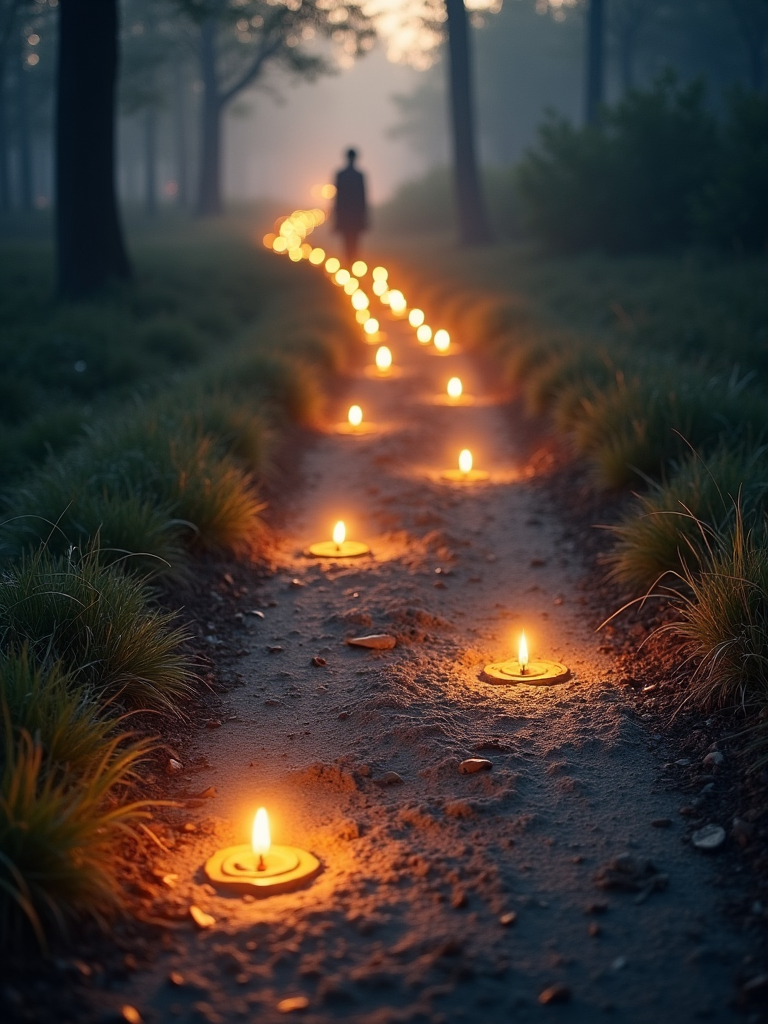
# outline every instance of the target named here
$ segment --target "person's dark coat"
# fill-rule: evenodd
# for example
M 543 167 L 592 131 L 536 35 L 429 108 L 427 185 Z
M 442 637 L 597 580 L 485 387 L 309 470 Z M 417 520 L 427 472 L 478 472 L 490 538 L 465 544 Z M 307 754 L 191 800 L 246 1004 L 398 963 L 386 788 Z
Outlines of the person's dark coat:
M 364 178 L 363 174 L 353 167 L 348 166 L 337 173 L 336 179 L 335 216 L 335 230 L 341 234 L 362 232 L 368 226 L 368 220 Z

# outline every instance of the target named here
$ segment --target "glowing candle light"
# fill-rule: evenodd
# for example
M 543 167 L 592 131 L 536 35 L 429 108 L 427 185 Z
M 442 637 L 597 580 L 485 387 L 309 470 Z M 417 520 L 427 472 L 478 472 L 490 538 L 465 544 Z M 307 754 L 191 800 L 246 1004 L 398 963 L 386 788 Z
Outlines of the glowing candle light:
M 375 266 L 372 272 L 372 276 L 375 281 L 386 281 L 388 278 L 388 270 L 382 266 Z
M 379 321 L 371 316 L 365 323 L 363 328 L 366 334 L 371 335 L 375 335 L 379 330 Z
M 357 322 L 363 325 L 370 319 L 370 314 L 367 308 L 360 310 L 356 310 L 355 315 Z
M 332 275 L 336 273 L 340 268 L 340 261 L 335 257 L 330 257 L 325 264 L 325 268 L 328 273 Z
M 525 674 L 529 661 L 528 648 L 524 630 L 520 637 L 518 649 L 518 662 L 521 674 Z
M 364 276 L 367 272 L 368 268 L 366 263 L 362 260 L 358 260 L 353 263 L 351 270 L 353 275 L 359 278 Z
M 404 313 L 407 306 L 406 300 L 402 292 L 398 290 L 391 290 L 389 293 L 389 303 L 390 307 L 395 314 L 400 314 Z
M 363 419 L 363 413 L 361 407 L 357 405 L 352 405 L 349 410 L 348 417 L 349 424 L 353 427 L 359 427 Z
M 348 295 L 353 295 L 357 291 L 359 287 L 359 283 L 357 279 L 353 277 L 349 277 L 349 279 L 343 285 L 345 293 Z
M 447 351 L 450 345 L 450 334 L 444 329 L 440 329 L 434 333 L 434 343 L 435 347 L 439 352 L 443 353 Z
M 272 244 L 273 250 L 278 253 L 286 252 L 288 248 L 288 244 L 283 236 L 277 236 Z
M 338 521 L 334 527 L 332 535 L 333 542 L 338 550 L 341 550 L 346 538 L 346 528 L 343 521 Z
M 460 472 L 465 475 L 469 474 L 473 467 L 473 458 L 470 450 L 465 449 L 460 452 L 458 459 L 458 464 Z
M 417 328 L 424 323 L 425 315 L 421 309 L 415 308 L 410 310 L 408 317 L 409 323 L 412 327 Z
M 271 232 L 263 236 L 263 244 L 267 249 L 271 249 L 276 238 L 276 235 Z
M 380 373 L 386 373 L 392 367 L 392 355 L 390 349 L 386 346 L 382 346 L 376 351 L 375 362 L 377 369 Z
M 417 340 L 422 344 L 428 344 L 432 338 L 432 328 L 425 324 L 418 327 L 416 334 Z
M 336 271 L 334 278 L 336 283 L 342 286 L 346 284 L 351 278 L 350 272 L 343 268 Z
M 448 381 L 447 388 L 447 394 L 452 399 L 457 399 L 461 397 L 463 389 L 461 380 L 457 377 L 453 377 Z
M 387 281 L 379 279 L 374 281 L 372 285 L 372 290 L 377 297 L 382 297 L 388 290 Z
M 309 257 L 309 262 L 317 267 L 325 261 L 325 251 L 319 247 L 315 247 L 312 251 Z
M 359 288 L 352 296 L 352 306 L 357 310 L 362 310 L 367 308 L 370 304 L 370 300 L 367 294 Z
M 268 816 L 266 809 L 261 806 L 257 811 L 255 817 L 252 832 L 252 847 L 254 855 L 258 858 L 257 866 L 257 870 L 262 871 L 266 870 L 265 856 L 269 853 L 271 846 L 271 840 Z
M 383 305 L 389 305 L 390 301 L 391 293 L 386 287 L 385 290 L 381 292 L 379 296 L 380 300 Z

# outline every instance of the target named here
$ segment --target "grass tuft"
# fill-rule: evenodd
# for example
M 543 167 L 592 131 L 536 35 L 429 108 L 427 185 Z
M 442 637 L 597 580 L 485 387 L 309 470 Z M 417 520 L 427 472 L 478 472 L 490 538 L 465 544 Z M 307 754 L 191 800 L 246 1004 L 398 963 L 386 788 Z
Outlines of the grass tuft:
M 30 656 L 41 665 L 59 663 L 75 682 L 92 690 L 100 698 L 128 708 L 161 710 L 179 716 L 181 703 L 190 694 L 189 663 L 181 649 L 188 633 L 175 625 L 175 615 L 150 607 L 150 595 L 144 583 L 112 567 L 101 565 L 98 549 L 56 558 L 43 549 L 6 566 L 0 575 L 0 649 L 28 649 Z

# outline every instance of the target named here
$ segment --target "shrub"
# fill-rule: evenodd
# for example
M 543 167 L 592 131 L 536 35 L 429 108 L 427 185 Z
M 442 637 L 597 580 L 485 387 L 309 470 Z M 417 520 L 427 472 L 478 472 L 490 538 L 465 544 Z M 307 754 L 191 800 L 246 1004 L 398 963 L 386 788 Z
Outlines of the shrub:
M 0 650 L 17 650 L 27 647 L 31 658 L 40 663 L 57 663 L 76 683 L 91 688 L 101 701 L 109 701 L 130 708 L 163 710 L 178 716 L 181 704 L 191 691 L 187 678 L 191 666 L 181 649 L 187 637 L 186 631 L 176 626 L 173 614 L 150 607 L 150 593 L 140 581 L 100 562 L 98 550 L 93 549 L 82 554 L 56 558 L 44 550 L 22 557 L 18 563 L 7 565 L 0 576 Z
M 768 98 L 757 93 L 734 92 L 729 99 L 729 115 L 723 127 L 723 136 L 713 177 L 695 204 L 694 219 L 697 237 L 702 241 L 739 252 L 768 253 L 768 134 Z
M 690 236 L 690 206 L 709 180 L 718 145 L 716 123 L 706 110 L 703 84 L 696 82 L 682 87 L 671 74 L 665 74 L 649 92 L 632 91 L 614 107 L 604 109 L 600 125 L 576 128 L 554 114 L 541 126 L 538 148 L 528 152 L 516 169 L 516 183 L 524 205 L 524 214 L 530 231 L 552 248 L 569 251 L 598 246 L 613 252 L 650 251 L 684 243 Z

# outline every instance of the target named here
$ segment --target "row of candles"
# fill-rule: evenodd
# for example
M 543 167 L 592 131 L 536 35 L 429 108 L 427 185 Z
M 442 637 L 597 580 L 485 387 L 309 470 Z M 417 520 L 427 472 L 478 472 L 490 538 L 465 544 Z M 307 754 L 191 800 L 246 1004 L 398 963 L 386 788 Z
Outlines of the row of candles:
M 296 847 L 274 845 L 271 840 L 267 810 L 261 806 L 256 813 L 250 843 L 217 851 L 204 865 L 208 880 L 225 888 L 262 896 L 290 891 L 307 883 L 321 871 L 320 861 L 312 854 Z M 382 341 L 381 323 L 370 311 L 371 299 L 359 282 L 368 276 L 368 265 L 362 260 L 355 261 L 349 269 L 342 267 L 339 259 L 306 241 L 307 236 L 326 219 L 322 209 L 298 210 L 277 222 L 274 231 L 264 236 L 263 244 L 277 254 L 285 254 L 293 262 L 308 261 L 310 265 L 324 269 L 329 278 L 348 295 L 366 343 L 378 345 L 373 366 L 366 369 L 369 377 L 391 379 L 396 376 L 391 350 Z M 453 354 L 449 332 L 444 327 L 433 331 L 422 308 L 409 308 L 402 290 L 391 288 L 388 271 L 383 265 L 372 268 L 370 290 L 396 320 L 407 319 L 420 345 L 432 345 L 437 355 Z M 568 668 L 557 662 L 539 660 L 530 662 L 525 632 L 519 638 L 517 658 L 485 666 L 482 678 L 491 683 L 526 683 L 543 684 L 563 681 L 569 677 Z M 332 539 L 310 545 L 307 555 L 324 558 L 348 558 L 370 553 L 365 543 L 347 539 L 345 523 L 340 519 L 333 528 Z M 443 479 L 464 483 L 487 480 L 489 473 L 474 468 L 471 450 L 463 448 L 458 457 L 458 469 L 443 471 Z M 365 423 L 361 406 L 354 404 L 349 408 L 347 422 L 336 426 L 339 432 L 349 434 L 373 433 L 375 425 Z M 444 395 L 436 396 L 435 402 L 448 405 L 472 404 L 473 397 L 465 394 L 459 377 L 450 377 Z

